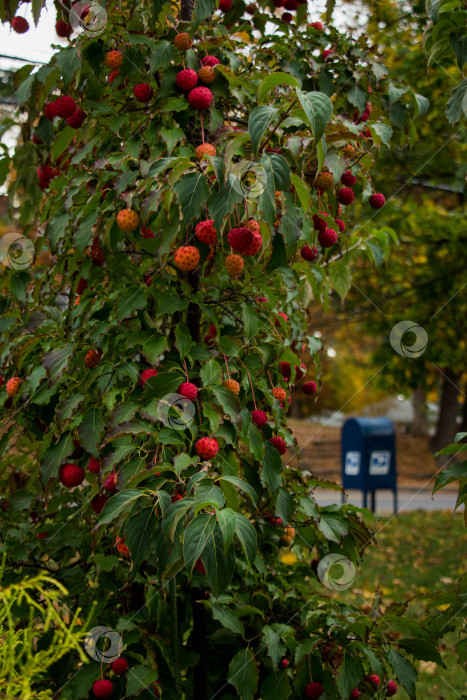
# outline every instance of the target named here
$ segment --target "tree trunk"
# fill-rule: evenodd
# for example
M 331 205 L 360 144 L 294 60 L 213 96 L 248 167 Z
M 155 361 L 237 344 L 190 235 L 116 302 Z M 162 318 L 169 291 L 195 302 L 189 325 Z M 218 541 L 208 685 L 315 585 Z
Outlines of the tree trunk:
M 411 399 L 413 414 L 413 418 L 411 431 L 414 436 L 427 436 L 427 418 L 426 395 L 425 389 L 417 388 L 413 393 Z
M 467 432 L 467 383 L 464 388 L 464 398 L 462 412 L 462 419 L 460 428 L 460 432 Z
M 181 5 L 181 10 L 180 17 L 181 21 L 185 21 L 190 22 L 192 18 L 193 6 L 193 0 L 182 0 Z
M 449 368 L 443 370 L 443 375 L 440 402 L 439 403 L 439 415 L 436 428 L 436 432 L 430 442 L 430 449 L 437 451 L 445 447 L 453 442 L 457 429 L 458 398 L 460 391 L 459 387 L 460 373 L 455 372 Z M 445 462 L 447 459 L 441 459 L 440 463 Z

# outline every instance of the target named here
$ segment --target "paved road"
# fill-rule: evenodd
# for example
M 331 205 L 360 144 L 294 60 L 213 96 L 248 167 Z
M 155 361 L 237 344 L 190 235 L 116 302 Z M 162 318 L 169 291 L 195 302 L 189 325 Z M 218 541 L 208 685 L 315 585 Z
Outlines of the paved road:
M 456 492 L 451 490 L 437 493 L 432 499 L 431 494 L 431 490 L 423 490 L 405 488 L 398 490 L 398 511 L 413 511 L 418 509 L 427 511 L 440 510 L 449 510 L 453 511 L 456 503 Z M 381 513 L 393 512 L 393 499 L 392 492 L 388 491 L 379 491 L 376 495 L 376 512 Z M 316 489 L 315 494 L 317 502 L 321 506 L 336 504 L 340 504 L 341 494 L 338 492 L 320 489 Z M 362 506 L 362 496 L 361 492 L 355 491 L 348 491 L 348 502 L 358 506 Z M 368 507 L 370 507 L 370 499 L 368 496 Z

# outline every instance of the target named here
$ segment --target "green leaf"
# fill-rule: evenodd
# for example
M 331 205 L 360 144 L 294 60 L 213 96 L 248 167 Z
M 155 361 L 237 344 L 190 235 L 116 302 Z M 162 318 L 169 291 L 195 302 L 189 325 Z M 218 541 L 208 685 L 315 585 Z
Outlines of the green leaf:
M 277 231 L 272 240 L 272 254 L 267 267 L 267 273 L 271 273 L 278 268 L 288 268 L 288 263 L 287 254 L 283 237 Z
M 452 126 L 461 119 L 462 115 L 467 116 L 467 79 L 464 79 L 453 91 L 448 101 L 446 109 L 446 114 L 448 121 Z
M 151 540 L 157 525 L 157 520 L 154 506 L 149 506 L 139 511 L 126 521 L 124 530 L 125 534 L 125 543 L 129 548 L 134 569 L 137 570 L 142 562 L 146 561 L 150 555 L 151 551 Z
M 57 421 L 59 425 L 62 425 L 64 421 L 69 419 L 73 415 L 74 411 L 84 398 L 84 394 L 72 394 L 72 395 L 64 399 L 57 411 Z
M 235 553 L 232 545 L 226 552 L 224 551 L 222 534 L 219 527 L 216 527 L 207 540 L 203 554 L 201 558 L 206 569 L 208 581 L 215 597 L 219 597 L 229 585 L 233 575 L 235 564 Z
M 294 511 L 295 505 L 294 499 L 290 492 L 283 488 L 280 487 L 275 509 L 275 513 L 277 517 L 281 518 L 284 523 L 288 524 L 292 517 Z
M 345 520 L 341 515 L 327 512 L 321 510 L 321 519 L 319 523 L 319 529 L 325 537 L 327 539 L 339 544 L 348 533 L 348 526 Z
M 244 303 L 242 306 L 242 314 L 244 327 L 244 331 L 247 338 L 249 340 L 256 334 L 259 328 L 259 321 L 257 312 L 255 308 L 250 304 Z
M 291 188 L 291 182 L 290 167 L 286 159 L 282 155 L 273 153 L 262 153 L 261 162 L 265 167 L 268 163 L 270 171 L 273 173 L 274 187 L 274 191 L 278 190 L 281 191 L 289 192 Z
M 376 123 L 370 124 L 370 131 L 374 142 L 378 145 L 382 143 L 388 146 L 390 145 L 390 141 L 392 134 L 392 129 L 389 125 L 378 122 Z
M 55 55 L 55 61 L 61 73 L 65 85 L 67 85 L 72 79 L 75 72 L 81 67 L 82 61 L 76 48 L 71 47 L 62 50 Z
M 102 413 L 99 409 L 93 408 L 86 413 L 80 426 L 79 431 L 82 447 L 93 456 L 99 457 L 98 443 L 100 443 L 101 435 L 105 426 L 105 422 Z
M 337 677 L 337 684 L 341 697 L 344 700 L 348 699 L 352 690 L 358 686 L 363 674 L 363 670 L 361 664 L 355 659 L 344 652 L 343 661 L 339 671 L 339 675 Z
M 298 175 L 292 173 L 290 177 L 291 177 L 291 182 L 294 188 L 296 194 L 299 200 L 304 213 L 307 213 L 310 207 L 311 200 L 309 187 L 307 185 Z
M 343 299 L 344 299 L 351 287 L 351 271 L 348 265 L 344 262 L 341 262 L 335 263 L 329 266 L 329 276 L 332 287 L 339 295 Z
M 145 666 L 140 665 L 131 668 L 131 672 L 127 672 L 127 679 L 126 696 L 138 696 L 143 690 L 153 685 L 158 678 L 158 672 Z
M 251 499 L 254 504 L 256 504 L 257 496 L 255 491 L 251 485 L 247 482 L 237 477 L 228 475 L 224 475 L 219 477 L 219 481 L 226 481 L 233 484 L 238 488 L 246 493 Z
M 64 371 L 68 366 L 69 361 L 74 351 L 74 345 L 70 343 L 67 345 L 55 348 L 44 355 L 43 361 L 43 365 L 46 369 L 50 384 L 52 385 L 60 378 Z
M 253 109 L 249 116 L 248 129 L 253 149 L 256 154 L 258 153 L 259 145 L 266 131 L 278 113 L 276 108 L 269 106 L 260 106 Z
M 230 417 L 232 421 L 238 421 L 241 408 L 239 399 L 229 390 L 222 386 L 211 385 L 211 391 L 213 392 L 218 404 L 225 413 Z
M 54 141 L 51 150 L 51 154 L 54 161 L 67 149 L 72 142 L 76 136 L 76 130 L 71 127 L 67 126 L 64 130 L 60 132 Z
M 236 634 L 244 635 L 244 628 L 242 623 L 230 609 L 225 605 L 218 604 L 212 606 L 211 612 L 213 619 L 219 621 L 221 625 Z
M 117 320 L 120 322 L 132 314 L 135 310 L 145 308 L 146 304 L 146 296 L 144 291 L 140 286 L 133 285 L 123 289 L 122 293 L 117 298 L 116 306 Z
M 281 485 L 282 481 L 282 477 L 281 473 L 283 468 L 281 457 L 276 448 L 270 443 L 266 441 L 265 448 L 265 456 L 263 465 L 261 472 L 262 480 L 269 486 L 272 493 L 275 494 Z
M 262 632 L 264 643 L 267 648 L 268 654 L 272 660 L 274 667 L 277 668 L 280 661 L 286 652 L 286 646 L 277 633 L 272 627 L 265 625 Z
M 202 173 L 189 173 L 182 178 L 175 184 L 174 189 L 177 195 L 182 211 L 185 222 L 189 222 L 193 217 L 198 217 L 209 195 L 209 189 L 206 183 L 206 176 Z
M 41 474 L 43 483 L 46 484 L 49 479 L 57 477 L 58 469 L 74 451 L 74 447 L 70 432 L 63 435 L 55 446 L 49 448 L 44 454 L 42 458 Z
M 183 549 L 183 555 L 188 572 L 191 573 L 196 562 L 201 556 L 208 541 L 212 535 L 216 524 L 216 517 L 206 513 L 202 513 L 194 518 L 185 530 L 184 534 Z
M 262 700 L 287 700 L 290 696 L 290 686 L 288 677 L 285 671 L 273 673 L 270 672 L 264 681 L 261 686 L 261 696 Z
M 316 144 L 320 141 L 331 118 L 333 109 L 331 101 L 328 96 L 320 92 L 315 92 L 303 93 L 298 87 L 296 92 L 309 124 L 311 127 L 315 142 Z
M 144 386 L 144 399 L 160 399 L 169 394 L 175 393 L 182 382 L 183 381 L 180 376 L 174 373 L 164 372 L 159 372 L 159 374 L 147 380 Z M 153 417 L 153 419 L 157 419 L 157 413 L 158 409 L 156 404 L 156 413 Z M 151 405 L 145 407 L 145 410 L 150 411 Z
M 129 489 L 121 491 L 111 497 L 109 501 L 104 506 L 99 521 L 99 525 L 107 524 L 124 512 L 130 509 L 138 499 L 146 496 L 142 491 Z
M 237 512 L 236 515 L 236 523 L 235 532 L 242 546 L 248 561 L 251 565 L 253 563 L 256 557 L 258 546 L 257 536 L 255 528 L 251 522 L 243 515 Z
M 387 658 L 399 682 L 405 689 L 409 695 L 414 700 L 416 697 L 416 686 L 415 686 L 418 676 L 417 672 L 411 662 L 405 658 L 398 652 L 392 649 L 387 652 Z
M 20 107 L 30 98 L 32 90 L 33 85 L 36 79 L 35 74 L 27 76 L 20 84 L 19 87 L 13 96 L 13 101 L 17 103 Z M 34 66 L 27 66 L 32 70 Z
M 355 106 L 358 110 L 360 114 L 364 111 L 367 101 L 367 93 L 356 85 L 348 90 L 347 94 L 347 98 L 351 104 Z
M 236 689 L 241 700 L 252 700 L 256 693 L 258 682 L 258 671 L 253 653 L 250 649 L 246 648 L 236 654 L 230 663 L 227 678 L 228 682 L 232 684 Z
M 193 12 L 192 24 L 196 27 L 207 19 L 211 17 L 214 12 L 216 8 L 215 0 L 196 0 L 194 5 Z
M 201 367 L 200 374 L 201 379 L 203 387 L 209 386 L 213 384 L 217 384 L 221 381 L 222 373 L 220 365 L 214 359 L 210 359 Z
M 156 364 L 158 361 L 160 356 L 164 351 L 168 349 L 168 344 L 167 339 L 165 336 L 156 333 L 151 339 L 143 343 L 143 352 L 146 358 L 150 364 Z
M 235 531 L 237 522 L 236 519 L 236 512 L 229 508 L 223 508 L 225 509 L 218 510 L 216 515 L 219 526 L 222 533 L 224 545 L 224 550 L 227 551 L 231 544 Z
M 181 324 L 178 324 L 175 329 L 175 346 L 179 351 L 180 355 L 180 359 L 185 358 L 188 354 L 191 348 L 192 344 L 192 338 L 190 332 L 187 327 Z
M 280 72 L 273 73 L 265 77 L 261 82 L 258 87 L 257 101 L 260 103 L 268 92 L 273 88 L 279 85 L 290 85 L 299 88 L 301 87 L 301 82 L 295 77 L 286 73 Z
M 445 667 L 444 663 L 437 649 L 435 644 L 432 640 L 419 638 L 405 638 L 398 641 L 398 646 L 401 647 L 413 655 L 417 659 L 425 661 L 433 661 L 441 666 Z
M 175 57 L 175 53 L 172 44 L 166 40 L 162 40 L 157 42 L 149 58 L 151 71 L 168 66 Z
M 248 427 L 248 440 L 250 449 L 255 458 L 259 461 L 262 461 L 264 457 L 265 443 L 263 434 L 253 422 L 251 422 Z

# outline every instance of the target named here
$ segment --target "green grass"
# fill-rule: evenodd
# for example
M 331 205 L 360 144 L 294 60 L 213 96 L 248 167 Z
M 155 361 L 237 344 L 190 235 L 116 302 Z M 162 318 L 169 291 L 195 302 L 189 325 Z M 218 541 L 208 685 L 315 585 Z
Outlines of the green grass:
M 442 591 L 465 572 L 465 554 L 467 550 L 467 534 L 462 515 L 456 515 L 446 512 L 419 512 L 401 514 L 390 518 L 379 518 L 375 529 L 377 546 L 369 549 L 358 572 L 352 588 L 338 597 L 359 604 L 372 601 L 376 592 L 379 591 L 383 605 L 403 601 L 416 594 L 423 594 L 435 590 Z M 446 637 L 441 654 L 446 665 L 444 669 L 431 662 L 419 662 L 420 679 L 417 685 L 417 699 L 458 700 L 467 690 L 467 673 L 457 662 L 454 647 L 458 638 L 454 633 Z M 423 598 L 411 603 L 409 615 L 417 617 L 424 607 Z M 396 697 L 400 700 L 405 700 L 409 696 L 400 689 Z

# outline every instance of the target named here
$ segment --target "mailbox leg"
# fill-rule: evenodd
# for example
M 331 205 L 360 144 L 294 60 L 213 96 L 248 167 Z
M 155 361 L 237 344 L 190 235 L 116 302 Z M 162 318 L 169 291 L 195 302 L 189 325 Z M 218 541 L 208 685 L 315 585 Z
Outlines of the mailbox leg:
M 363 493 L 363 508 L 367 509 L 367 492 L 366 489 Z
M 375 491 L 373 490 L 370 492 L 371 496 L 371 501 L 370 499 L 371 506 L 371 510 L 374 514 L 375 510 Z
M 394 510 L 394 514 L 397 514 L 398 508 L 397 489 L 394 489 L 393 494 Z

